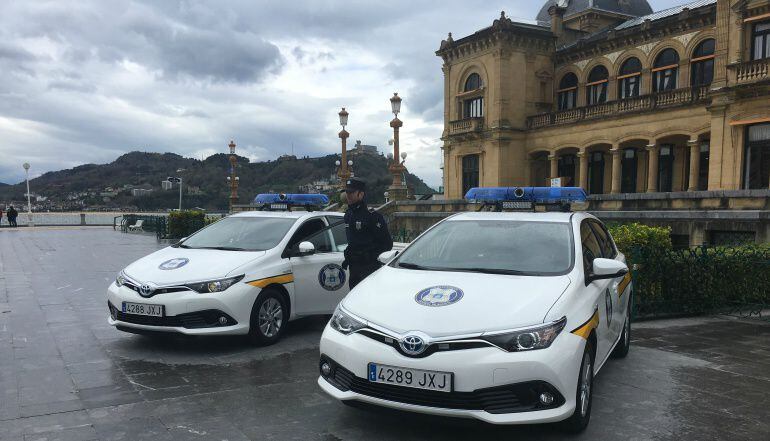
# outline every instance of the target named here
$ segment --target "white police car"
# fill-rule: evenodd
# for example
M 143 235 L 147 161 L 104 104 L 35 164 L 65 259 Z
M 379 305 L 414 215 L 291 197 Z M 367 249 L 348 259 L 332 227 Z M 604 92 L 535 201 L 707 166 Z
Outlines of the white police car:
M 348 292 L 347 275 L 340 265 L 344 259 L 343 252 L 347 245 L 343 215 L 336 212 L 304 211 L 285 211 L 291 206 L 320 206 L 329 203 L 324 195 L 259 195 L 256 200 L 268 210 L 239 213 L 220 220 L 174 245 L 158 251 L 127 266 L 108 288 L 109 323 L 124 331 L 135 332 L 158 331 L 197 335 L 222 335 L 247 334 L 257 344 L 269 344 L 279 340 L 287 321 L 303 316 L 332 313 L 340 300 Z
M 631 280 L 625 261 L 603 224 L 589 213 L 549 212 L 478 212 L 457 214 L 438 223 L 419 237 L 400 254 L 392 250 L 380 257 L 390 263 L 358 285 L 340 304 L 322 335 L 319 386 L 331 396 L 348 403 L 357 401 L 409 411 L 449 416 L 475 418 L 494 424 L 544 423 L 562 421 L 567 428 L 578 432 L 586 427 L 590 418 L 593 378 L 611 355 L 625 356 L 629 349 Z M 558 204 L 586 199 L 582 189 L 568 188 L 471 189 L 467 197 L 489 203 L 524 208 L 536 202 Z

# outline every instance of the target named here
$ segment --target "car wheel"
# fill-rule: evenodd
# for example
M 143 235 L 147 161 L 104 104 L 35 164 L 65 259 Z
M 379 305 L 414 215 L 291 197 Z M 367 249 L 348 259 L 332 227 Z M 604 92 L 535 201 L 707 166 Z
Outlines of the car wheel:
M 630 347 L 631 325 L 631 304 L 632 298 L 629 297 L 627 314 L 622 333 L 621 338 L 618 344 L 615 348 L 612 354 L 614 358 L 625 358 L 629 351 Z
M 562 423 L 562 427 L 566 432 L 577 433 L 582 432 L 587 426 L 590 420 L 592 403 L 593 383 L 594 352 L 592 340 L 588 340 L 586 344 L 581 363 L 577 384 L 576 403 L 576 407 L 573 415 Z
M 283 332 L 285 325 L 288 320 L 287 309 L 284 298 L 279 292 L 269 289 L 265 289 L 260 294 L 255 302 L 251 315 L 249 332 L 248 336 L 252 343 L 262 346 L 270 345 L 278 341 Z

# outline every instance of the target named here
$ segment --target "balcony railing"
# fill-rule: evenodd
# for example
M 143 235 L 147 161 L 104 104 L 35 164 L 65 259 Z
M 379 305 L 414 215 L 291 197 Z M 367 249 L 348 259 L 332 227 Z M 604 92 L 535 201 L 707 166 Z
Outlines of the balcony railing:
M 709 86 L 685 88 L 651 94 L 584 107 L 533 116 L 528 118 L 528 128 L 534 129 L 556 125 L 565 124 L 628 113 L 693 104 L 703 101 L 708 98 Z
M 730 66 L 736 71 L 736 83 L 741 84 L 750 83 L 768 79 L 770 79 L 770 59 L 762 59 Z
M 468 118 L 454 121 L 450 121 L 449 126 L 449 135 L 455 135 L 479 131 L 483 128 L 483 117 L 477 117 L 475 118 Z

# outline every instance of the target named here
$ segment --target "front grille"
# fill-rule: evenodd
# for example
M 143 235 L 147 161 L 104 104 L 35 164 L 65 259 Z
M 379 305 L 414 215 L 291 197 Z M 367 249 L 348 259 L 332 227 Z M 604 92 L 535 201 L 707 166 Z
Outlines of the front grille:
M 437 352 L 455 351 L 469 349 L 495 347 L 487 342 L 470 341 L 464 342 L 460 341 L 452 342 L 438 342 L 429 344 L 425 351 L 416 355 L 406 353 L 401 348 L 397 339 L 389 337 L 369 329 L 365 329 L 357 332 L 362 335 L 394 348 L 402 355 L 412 358 L 425 358 Z
M 152 326 L 169 327 L 182 327 L 188 329 L 196 329 L 218 327 L 237 325 L 237 321 L 224 312 L 217 310 L 206 310 L 172 316 L 157 317 L 128 314 L 123 313 L 121 310 L 108 303 L 108 305 L 115 320 L 127 323 Z M 225 317 L 228 321 L 224 324 L 219 324 L 219 317 Z
M 131 282 L 126 281 L 123 286 L 125 286 L 130 289 L 138 293 L 143 297 L 148 298 L 152 297 L 156 295 L 169 293 L 186 291 L 190 291 L 190 289 L 185 287 L 178 287 L 158 288 L 153 291 L 149 296 L 142 295 L 140 287 Z
M 542 381 L 533 381 L 477 390 L 472 392 L 442 392 L 417 389 L 371 382 L 356 376 L 351 372 L 327 358 L 322 358 L 333 366 L 333 370 L 330 376 L 325 378 L 333 385 L 343 391 L 352 391 L 363 395 L 395 402 L 447 409 L 474 410 L 481 410 L 494 414 L 501 414 L 551 409 L 563 405 L 565 401 L 564 397 L 549 383 Z M 555 398 L 551 405 L 541 405 L 539 399 L 539 395 L 544 392 L 550 392 Z

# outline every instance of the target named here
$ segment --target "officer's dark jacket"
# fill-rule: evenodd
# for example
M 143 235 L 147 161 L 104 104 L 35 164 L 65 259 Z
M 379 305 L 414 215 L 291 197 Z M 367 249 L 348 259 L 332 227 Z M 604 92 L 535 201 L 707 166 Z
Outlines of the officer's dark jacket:
M 344 216 L 348 246 L 345 251 L 345 257 L 350 265 L 370 264 L 376 262 L 379 254 L 392 249 L 393 243 L 385 220 L 381 214 L 369 209 L 364 201 L 350 206 Z

